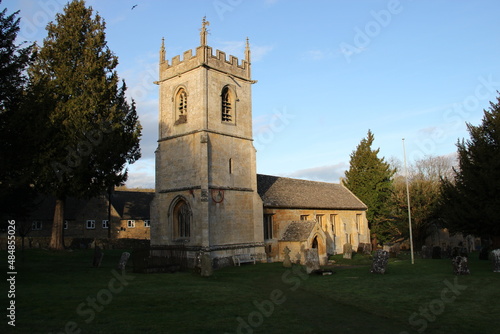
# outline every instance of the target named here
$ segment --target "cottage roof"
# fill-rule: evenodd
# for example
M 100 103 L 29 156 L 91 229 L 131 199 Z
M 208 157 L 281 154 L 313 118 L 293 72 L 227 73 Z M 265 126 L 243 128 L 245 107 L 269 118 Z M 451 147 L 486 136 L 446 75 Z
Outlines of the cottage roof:
M 149 219 L 150 215 L 150 204 L 154 196 L 154 192 L 128 191 L 115 191 L 112 196 L 111 202 L 113 206 L 122 219 Z
M 304 180 L 282 177 L 258 174 L 257 176 L 258 192 L 262 199 L 264 207 L 307 209 L 336 209 L 359 210 L 366 210 L 367 206 L 345 187 L 339 184 Z
M 280 241 L 306 241 L 309 237 L 314 227 L 318 223 L 315 221 L 302 221 L 298 222 L 292 222 L 287 226 L 285 231 Z
M 154 196 L 154 192 L 150 191 L 130 191 L 116 190 L 112 195 L 111 203 L 113 207 L 119 215 L 121 219 L 127 219 L 142 220 L 150 218 L 150 204 Z M 68 197 L 65 202 L 64 219 L 69 220 L 76 220 L 78 216 L 83 214 L 87 210 L 107 216 L 107 195 L 101 195 L 89 200 Z M 55 199 L 53 196 L 41 195 L 37 199 L 33 210 L 30 215 L 31 219 L 38 220 L 50 221 L 54 219 Z

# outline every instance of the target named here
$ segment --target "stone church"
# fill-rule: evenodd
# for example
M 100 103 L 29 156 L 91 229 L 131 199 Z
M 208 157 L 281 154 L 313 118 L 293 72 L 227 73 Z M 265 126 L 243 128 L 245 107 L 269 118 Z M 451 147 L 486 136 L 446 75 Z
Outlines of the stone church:
M 219 50 L 214 51 L 207 44 L 207 21 L 203 19 L 199 46 L 167 61 L 164 41 L 161 46 L 159 64 L 159 111 L 159 135 L 156 156 L 156 177 L 155 196 L 151 206 L 151 246 L 183 246 L 192 261 L 200 251 L 210 254 L 215 267 L 232 265 L 237 257 L 262 261 L 282 261 L 284 247 L 289 247 L 291 259 L 302 263 L 304 249 L 317 248 L 321 262 L 325 263 L 329 254 L 342 252 L 342 244 L 349 242 L 355 247 L 362 242 L 369 242 L 370 237 L 365 214 L 367 207 L 348 190 L 339 184 L 316 182 L 256 174 L 256 151 L 253 145 L 252 130 L 252 103 L 251 88 L 255 82 L 251 77 L 251 52 L 247 38 L 244 60 L 240 60 Z

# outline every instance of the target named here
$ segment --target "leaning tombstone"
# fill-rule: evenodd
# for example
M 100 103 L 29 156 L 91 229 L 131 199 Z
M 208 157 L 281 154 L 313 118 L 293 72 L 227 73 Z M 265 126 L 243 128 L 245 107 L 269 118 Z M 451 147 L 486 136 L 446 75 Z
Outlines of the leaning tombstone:
M 292 267 L 292 265 L 291 260 L 289 255 L 290 251 L 290 249 L 286 246 L 283 252 L 284 254 L 284 256 L 283 267 L 288 268 Z
M 387 251 L 383 250 L 377 250 L 374 255 L 371 269 L 371 273 L 380 274 L 384 274 L 386 270 L 387 265 L 389 258 L 389 254 Z
M 309 249 L 305 250 L 305 262 L 306 270 L 307 274 L 311 274 L 313 272 L 320 270 L 319 259 L 317 249 Z
M 457 256 L 452 259 L 453 269 L 455 275 L 469 275 L 470 271 L 468 267 L 468 262 L 467 257 L 463 256 Z
M 493 272 L 499 273 L 500 271 L 500 249 L 496 249 L 491 252 L 491 255 L 493 267 Z
M 125 270 L 126 266 L 127 263 L 130 257 L 130 253 L 128 252 L 123 252 L 119 261 L 118 266 L 117 265 L 118 270 Z
M 345 243 L 343 247 L 343 258 L 346 259 L 352 259 L 352 245 L 349 243 Z
M 102 260 L 104 254 L 99 246 L 96 246 L 94 251 L 93 264 L 94 267 L 100 267 Z
M 441 247 L 437 246 L 434 246 L 432 250 L 432 259 L 441 259 Z
M 200 262 L 200 272 L 201 276 L 206 277 L 212 276 L 213 273 L 212 260 L 209 253 L 204 253 L 201 255 Z

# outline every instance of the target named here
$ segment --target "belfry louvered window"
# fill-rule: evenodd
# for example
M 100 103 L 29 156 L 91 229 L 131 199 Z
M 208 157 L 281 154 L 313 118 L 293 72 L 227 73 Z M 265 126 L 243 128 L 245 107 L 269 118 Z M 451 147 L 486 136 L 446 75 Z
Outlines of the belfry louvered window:
M 182 89 L 179 89 L 176 95 L 175 101 L 176 115 L 176 120 L 175 125 L 185 123 L 187 122 L 187 106 L 188 108 L 187 99 L 187 94 L 185 90 L 186 89 L 180 88 Z
M 225 87 L 222 92 L 222 122 L 234 123 L 234 108 L 232 95 L 230 89 L 227 87 Z

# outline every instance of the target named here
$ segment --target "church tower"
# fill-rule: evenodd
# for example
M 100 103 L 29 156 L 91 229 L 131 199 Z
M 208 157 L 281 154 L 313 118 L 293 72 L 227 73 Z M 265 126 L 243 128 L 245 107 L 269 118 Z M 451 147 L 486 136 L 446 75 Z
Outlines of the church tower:
M 192 263 L 197 251 L 209 252 L 217 268 L 232 264 L 231 256 L 239 254 L 264 254 L 263 237 L 263 206 L 257 191 L 256 162 L 252 136 L 252 118 L 251 85 L 256 82 L 251 79 L 249 42 L 247 38 L 244 61 L 230 55 L 228 60 L 224 52 L 216 50 L 215 56 L 207 43 L 207 27 L 210 23 L 203 19 L 200 35 L 200 45 L 196 48 L 194 56 L 192 50 L 185 51 L 182 57 L 176 56 L 168 63 L 163 40 L 160 51 L 159 78 L 159 130 L 158 147 L 156 151 L 156 193 L 152 207 L 151 246 L 174 245 L 184 246 L 188 251 L 188 259 Z

